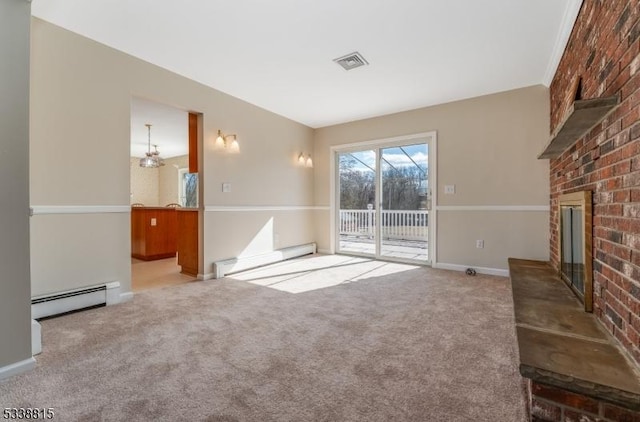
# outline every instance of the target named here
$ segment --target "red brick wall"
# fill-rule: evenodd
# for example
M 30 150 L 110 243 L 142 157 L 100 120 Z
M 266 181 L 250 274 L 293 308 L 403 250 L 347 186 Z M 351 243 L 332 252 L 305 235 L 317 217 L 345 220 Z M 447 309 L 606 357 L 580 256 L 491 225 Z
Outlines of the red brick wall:
M 640 422 L 640 413 L 632 411 L 582 395 L 553 387 L 540 384 L 529 380 L 528 389 L 530 408 L 530 421 L 536 422 Z
M 558 264 L 557 235 L 558 226 L 557 199 L 560 194 L 584 190 L 593 190 L 594 212 L 593 246 L 594 290 L 594 313 L 640 365 L 640 0 L 585 0 L 566 49 L 550 88 L 552 132 L 564 118 L 567 107 L 573 99 L 571 90 L 577 77 L 582 77 L 582 99 L 620 95 L 621 104 L 614 112 L 559 157 L 550 161 L 551 203 L 551 261 Z

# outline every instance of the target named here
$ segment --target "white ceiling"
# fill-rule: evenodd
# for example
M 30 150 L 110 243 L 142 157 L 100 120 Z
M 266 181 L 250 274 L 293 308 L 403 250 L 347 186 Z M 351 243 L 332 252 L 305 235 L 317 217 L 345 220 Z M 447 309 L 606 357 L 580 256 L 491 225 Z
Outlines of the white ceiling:
M 131 157 L 143 157 L 148 149 L 148 132 L 146 124 L 151 124 L 151 151 L 156 144 L 162 158 L 169 158 L 188 154 L 188 112 L 141 98 L 133 97 L 131 103 Z
M 180 0 L 32 0 L 33 15 L 314 128 L 527 86 L 550 82 L 582 0 Z M 371 65 L 346 72 L 331 60 L 358 50 Z

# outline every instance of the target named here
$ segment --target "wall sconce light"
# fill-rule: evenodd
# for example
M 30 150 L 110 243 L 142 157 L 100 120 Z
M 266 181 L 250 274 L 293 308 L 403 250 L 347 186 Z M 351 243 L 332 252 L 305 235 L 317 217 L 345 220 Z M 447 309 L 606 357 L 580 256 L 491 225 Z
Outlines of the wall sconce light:
M 239 153 L 240 149 L 236 134 L 230 134 L 226 135 L 221 132 L 221 130 L 218 130 L 218 135 L 215 141 L 214 145 L 215 149 L 225 149 L 231 153 Z
M 309 167 L 309 168 L 313 167 L 313 162 L 310 154 L 309 154 L 305 157 L 304 153 L 300 153 L 298 157 L 298 164 L 301 166 Z

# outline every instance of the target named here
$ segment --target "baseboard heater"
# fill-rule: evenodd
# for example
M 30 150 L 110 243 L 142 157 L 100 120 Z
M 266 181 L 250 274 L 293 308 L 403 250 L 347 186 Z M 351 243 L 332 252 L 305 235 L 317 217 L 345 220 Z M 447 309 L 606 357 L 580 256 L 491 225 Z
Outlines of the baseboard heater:
M 32 319 L 37 319 L 61 314 L 73 311 L 100 305 L 112 305 L 120 302 L 120 282 L 111 282 L 100 285 L 66 291 L 52 294 L 33 297 L 31 303 Z
M 246 257 L 233 258 L 214 262 L 213 266 L 214 278 L 221 278 L 228 274 L 250 269 L 290 259 L 297 257 L 316 253 L 316 243 L 311 243 L 302 245 L 290 247 L 263 254 Z

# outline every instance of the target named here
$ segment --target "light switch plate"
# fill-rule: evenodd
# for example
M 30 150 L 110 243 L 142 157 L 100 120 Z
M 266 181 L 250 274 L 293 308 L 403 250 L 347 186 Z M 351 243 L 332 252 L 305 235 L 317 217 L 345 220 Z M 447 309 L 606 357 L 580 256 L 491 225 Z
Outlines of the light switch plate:
M 231 184 L 229 183 L 223 183 L 222 186 L 222 192 L 225 193 L 231 192 Z
M 150 224 L 151 226 L 155 226 L 157 225 L 157 221 L 156 218 L 151 218 Z
M 444 193 L 447 194 L 455 194 L 455 185 L 445 185 L 444 188 Z

